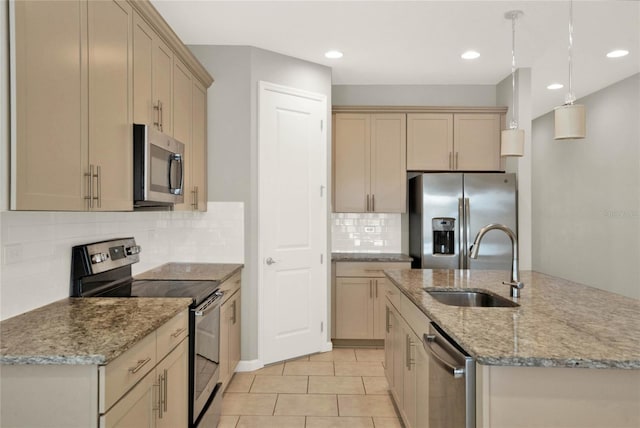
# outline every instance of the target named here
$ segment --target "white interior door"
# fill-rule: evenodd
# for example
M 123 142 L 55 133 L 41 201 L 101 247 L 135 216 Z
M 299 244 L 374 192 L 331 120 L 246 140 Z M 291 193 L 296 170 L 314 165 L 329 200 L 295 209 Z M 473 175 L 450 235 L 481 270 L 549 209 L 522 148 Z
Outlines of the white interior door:
M 325 343 L 327 282 L 325 265 L 326 261 L 327 208 L 326 203 L 326 97 L 260 81 L 259 106 L 259 208 L 260 282 L 259 288 L 260 332 L 259 352 L 261 361 L 266 364 L 320 351 Z

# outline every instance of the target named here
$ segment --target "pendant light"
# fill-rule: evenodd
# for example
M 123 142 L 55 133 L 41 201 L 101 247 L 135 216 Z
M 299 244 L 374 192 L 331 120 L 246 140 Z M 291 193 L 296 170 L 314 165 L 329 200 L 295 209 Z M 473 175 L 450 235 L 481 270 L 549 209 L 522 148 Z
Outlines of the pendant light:
M 524 130 L 518 128 L 516 100 L 516 88 L 515 77 L 516 71 L 515 48 L 515 27 L 517 18 L 524 13 L 519 10 L 505 12 L 505 18 L 511 20 L 512 24 L 512 66 L 511 70 L 512 84 L 512 95 L 511 118 L 509 129 L 503 130 L 501 134 L 501 156 L 516 156 L 520 157 L 524 155 Z
M 569 42 L 568 51 L 569 73 L 569 91 L 566 95 L 564 105 L 559 106 L 554 109 L 555 123 L 555 133 L 554 137 L 556 140 L 575 139 L 581 139 L 586 137 L 586 129 L 585 110 L 584 105 L 574 104 L 576 98 L 573 92 L 572 80 L 573 68 L 573 1 L 570 1 L 569 26 Z

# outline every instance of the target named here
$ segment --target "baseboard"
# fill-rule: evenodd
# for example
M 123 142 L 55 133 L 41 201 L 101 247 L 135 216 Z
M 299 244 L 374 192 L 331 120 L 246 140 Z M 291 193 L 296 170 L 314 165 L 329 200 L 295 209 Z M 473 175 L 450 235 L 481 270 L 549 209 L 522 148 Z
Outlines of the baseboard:
M 264 366 L 263 362 L 260 360 L 257 359 L 253 360 L 241 360 L 238 364 L 236 368 L 236 372 L 249 372 L 263 368 Z

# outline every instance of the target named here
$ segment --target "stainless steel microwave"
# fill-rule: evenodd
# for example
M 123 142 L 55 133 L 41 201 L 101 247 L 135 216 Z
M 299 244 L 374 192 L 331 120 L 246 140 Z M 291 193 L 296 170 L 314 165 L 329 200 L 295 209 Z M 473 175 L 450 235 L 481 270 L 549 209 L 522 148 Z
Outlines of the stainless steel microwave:
M 134 207 L 157 206 L 170 205 L 184 202 L 183 188 L 184 184 L 184 144 L 146 125 L 134 124 L 133 129 L 134 166 L 133 170 L 134 182 L 133 194 L 134 194 Z

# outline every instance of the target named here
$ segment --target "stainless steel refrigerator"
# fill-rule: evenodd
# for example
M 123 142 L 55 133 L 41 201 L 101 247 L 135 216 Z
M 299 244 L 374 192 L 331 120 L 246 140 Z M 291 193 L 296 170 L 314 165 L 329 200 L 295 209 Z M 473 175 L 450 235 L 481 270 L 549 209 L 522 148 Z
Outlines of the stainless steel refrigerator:
M 491 223 L 500 223 L 510 227 L 517 235 L 517 202 L 515 174 L 493 173 L 425 173 L 409 179 L 409 218 L 410 254 L 413 258 L 412 268 L 435 269 L 488 269 L 511 270 L 512 245 L 508 236 L 500 231 L 491 231 L 484 237 L 478 258 L 474 260 L 469 257 L 469 248 L 480 228 Z

